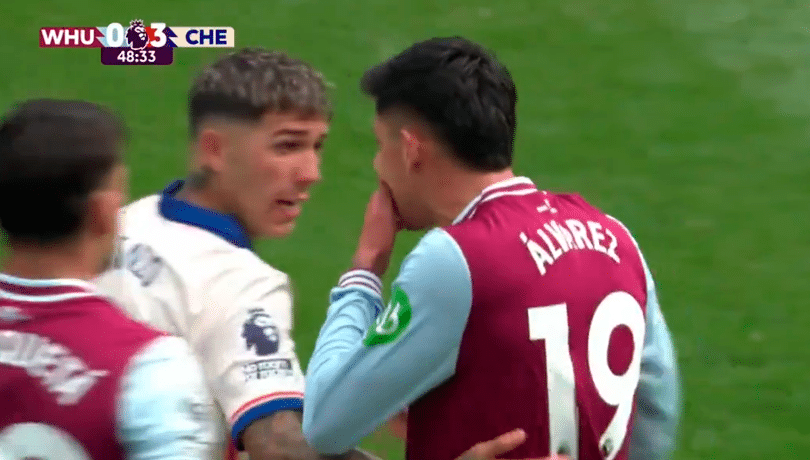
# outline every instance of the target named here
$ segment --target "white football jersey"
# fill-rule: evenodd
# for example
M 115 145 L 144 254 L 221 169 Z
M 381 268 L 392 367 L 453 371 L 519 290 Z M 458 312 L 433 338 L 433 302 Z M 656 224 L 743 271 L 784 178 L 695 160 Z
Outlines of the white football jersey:
M 279 410 L 302 410 L 304 380 L 291 336 L 293 318 L 291 293 L 288 276 L 265 263 L 251 249 L 249 240 L 237 222 L 231 217 L 189 204 L 173 197 L 183 184 L 179 181 L 170 185 L 163 193 L 138 200 L 121 210 L 121 241 L 113 268 L 97 279 L 98 288 L 116 300 L 133 316 L 158 328 L 186 339 L 191 345 L 204 368 L 208 384 L 223 413 L 221 439 L 226 458 L 237 458 L 232 443 L 251 422 Z

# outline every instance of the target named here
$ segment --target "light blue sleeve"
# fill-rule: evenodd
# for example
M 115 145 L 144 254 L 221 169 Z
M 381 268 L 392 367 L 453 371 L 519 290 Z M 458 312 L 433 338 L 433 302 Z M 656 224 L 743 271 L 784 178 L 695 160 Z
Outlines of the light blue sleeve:
M 208 460 L 216 457 L 216 448 L 214 406 L 205 383 L 202 369 L 186 343 L 177 337 L 163 337 L 153 342 L 131 362 L 124 378 L 118 412 L 119 435 L 129 460 Z
M 399 274 L 392 286 L 392 299 L 382 313 L 381 282 L 375 275 L 359 269 L 345 274 L 331 294 L 331 303 L 309 364 L 306 382 L 303 420 L 304 435 L 314 449 L 323 454 L 342 454 L 354 447 L 367 435 L 421 396 L 450 378 L 454 373 L 461 340 L 471 308 L 472 290 L 469 268 L 458 244 L 444 230 L 436 229 L 426 235 L 404 261 Z
M 672 339 L 660 308 L 652 276 L 645 263 L 648 291 L 648 296 L 646 312 L 647 326 L 642 354 L 641 373 L 636 395 L 636 411 L 630 444 L 629 460 L 662 460 L 669 459 L 674 451 L 681 407 L 681 401 L 679 373 Z

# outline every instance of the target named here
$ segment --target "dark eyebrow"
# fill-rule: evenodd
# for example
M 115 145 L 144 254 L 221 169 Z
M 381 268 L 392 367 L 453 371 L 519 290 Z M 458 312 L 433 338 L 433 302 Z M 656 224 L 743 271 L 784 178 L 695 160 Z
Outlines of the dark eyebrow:
M 281 135 L 295 135 L 299 136 L 308 134 L 306 133 L 308 132 L 304 130 L 282 129 L 277 131 L 276 130 L 273 134 L 274 136 Z

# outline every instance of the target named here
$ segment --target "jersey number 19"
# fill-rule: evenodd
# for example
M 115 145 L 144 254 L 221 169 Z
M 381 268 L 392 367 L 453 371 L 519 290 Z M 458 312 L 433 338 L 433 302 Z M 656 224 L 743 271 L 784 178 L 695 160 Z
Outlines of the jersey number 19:
M 642 307 L 629 293 L 618 291 L 607 295 L 595 310 L 588 333 L 587 356 L 591 379 L 601 399 L 607 404 L 616 408 L 615 414 L 600 438 L 599 446 L 606 460 L 613 460 L 624 442 L 632 412 L 634 396 L 640 375 L 641 353 L 645 330 L 645 320 Z M 545 340 L 545 348 L 548 396 L 549 444 L 551 453 L 564 453 L 574 460 L 578 459 L 578 428 L 575 387 L 575 374 L 569 344 L 569 327 L 567 305 L 563 303 L 548 306 L 529 308 L 528 313 L 529 334 L 531 340 Z M 608 356 L 611 334 L 619 326 L 625 326 L 631 331 L 633 344 L 632 358 L 628 369 L 621 375 L 614 374 L 609 365 Z

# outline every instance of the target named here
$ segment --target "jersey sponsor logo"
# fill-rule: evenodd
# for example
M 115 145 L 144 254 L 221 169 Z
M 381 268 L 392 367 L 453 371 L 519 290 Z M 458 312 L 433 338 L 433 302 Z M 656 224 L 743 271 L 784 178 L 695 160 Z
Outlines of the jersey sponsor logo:
M 294 371 L 292 361 L 288 359 L 279 358 L 281 359 L 270 359 L 253 362 L 243 365 L 243 372 L 245 376 L 245 382 L 277 377 L 290 377 L 294 376 Z
M 259 356 L 269 356 L 279 351 L 280 335 L 279 330 L 272 318 L 263 308 L 253 308 L 248 310 L 249 316 L 243 324 L 241 337 L 245 339 L 246 349 L 254 351 Z
M 154 251 L 151 247 L 140 243 L 135 245 L 127 252 L 126 259 L 127 269 L 135 275 L 140 281 L 143 287 L 147 287 L 156 279 L 163 265 L 163 261 Z
M 412 315 L 412 308 L 408 296 L 398 285 L 394 290 L 392 297 L 387 307 L 377 318 L 373 326 L 368 331 L 364 341 L 365 346 L 372 346 L 389 343 L 395 341 L 407 327 L 410 322 Z
M 72 405 L 77 403 L 95 384 L 99 378 L 107 375 L 109 371 L 89 369 L 83 361 L 64 346 L 51 342 L 48 338 L 33 334 L 7 330 L 0 332 L 0 364 L 16 367 L 23 368 L 29 376 L 39 379 L 48 392 L 55 394 L 57 403 L 61 405 Z

